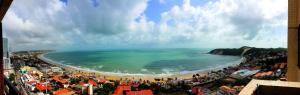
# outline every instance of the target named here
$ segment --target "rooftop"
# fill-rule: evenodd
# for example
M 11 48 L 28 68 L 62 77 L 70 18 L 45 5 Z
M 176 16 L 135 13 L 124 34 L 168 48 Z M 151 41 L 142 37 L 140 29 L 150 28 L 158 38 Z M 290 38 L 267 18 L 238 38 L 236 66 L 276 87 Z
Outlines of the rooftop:
M 65 80 L 62 80 L 58 77 L 60 76 L 54 76 L 52 79 L 60 83 L 64 84 L 68 81 Z
M 153 95 L 152 91 L 150 90 L 142 90 L 140 91 L 130 91 L 126 92 L 126 95 Z
M 258 88 L 264 86 L 264 88 L 268 87 L 266 88 L 268 89 L 262 89 L 265 90 L 260 92 L 269 93 L 276 93 L 275 95 L 280 95 L 280 93 L 285 93 L 285 95 L 298 95 L 294 93 L 300 93 L 300 84 L 299 82 L 295 82 L 279 81 L 264 80 L 260 80 L 252 79 L 247 85 L 239 94 L 240 95 L 253 95 Z M 294 90 L 290 88 L 293 88 L 297 89 L 298 90 Z M 282 89 L 284 88 L 288 88 L 290 89 Z M 274 90 L 276 89 L 281 89 L 279 90 Z M 274 95 L 275 94 L 272 94 L 270 95 Z M 259 94 L 258 94 L 256 95 L 261 95 Z M 289 93 L 291 94 L 286 94 Z M 286 91 L 287 90 L 289 91 Z M 294 91 L 291 91 L 292 90 Z
M 54 95 L 71 95 L 75 93 L 67 89 L 61 89 L 56 91 L 55 90 Z

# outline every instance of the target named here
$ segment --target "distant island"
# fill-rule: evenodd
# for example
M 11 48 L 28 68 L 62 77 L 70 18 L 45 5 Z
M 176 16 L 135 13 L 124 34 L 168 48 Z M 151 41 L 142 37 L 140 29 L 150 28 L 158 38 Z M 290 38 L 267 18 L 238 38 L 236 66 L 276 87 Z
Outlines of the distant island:
M 245 46 L 243 46 L 239 48 L 219 48 L 212 50 L 207 53 L 211 54 L 220 55 L 225 55 L 240 56 L 252 55 L 252 56 L 264 54 L 263 53 L 273 54 L 271 53 L 286 52 L 287 52 L 287 48 L 260 48 Z

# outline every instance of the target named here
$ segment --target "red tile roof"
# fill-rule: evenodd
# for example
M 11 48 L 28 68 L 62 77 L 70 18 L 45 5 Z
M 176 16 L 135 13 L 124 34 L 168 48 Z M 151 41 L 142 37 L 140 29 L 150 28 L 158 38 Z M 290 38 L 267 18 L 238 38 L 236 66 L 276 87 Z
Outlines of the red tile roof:
M 134 82 L 130 81 L 126 84 L 131 85 L 133 85 L 133 83 Z
M 63 95 L 71 93 L 71 91 L 67 89 L 61 89 L 56 91 L 52 94 L 57 95 Z
M 98 85 L 97 84 L 94 80 L 90 79 L 89 79 L 88 83 L 93 85 L 94 86 Z
M 281 69 L 283 69 L 286 65 L 288 63 L 281 63 L 279 67 Z
M 119 95 L 123 93 L 123 91 L 131 91 L 131 87 L 129 86 L 118 86 L 116 90 L 114 91 L 114 95 Z
M 281 64 L 280 63 L 276 63 L 273 67 L 274 69 L 278 69 L 278 68 Z
M 34 81 L 30 81 L 26 82 L 26 83 L 31 85 L 37 82 L 33 80 Z
M 37 82 L 36 87 L 39 91 L 42 91 L 46 89 L 46 85 L 39 83 L 38 84 Z
M 133 87 L 138 87 L 140 85 L 138 84 L 134 84 Z
M 140 91 L 130 91 L 126 92 L 126 95 L 153 95 L 153 92 L 150 90 L 142 90 Z
M 68 81 L 65 80 L 62 80 L 58 77 L 60 76 L 54 76 L 52 79 L 63 84 L 64 84 Z
M 49 83 L 47 86 L 48 86 L 47 88 L 46 85 L 46 84 L 41 83 L 37 83 L 36 86 L 36 87 L 39 91 L 43 91 L 46 90 L 46 87 L 48 90 L 52 90 L 53 89 Z
M 198 92 L 198 88 L 197 87 L 193 87 L 192 89 L 192 93 L 197 94 Z
M 255 74 L 254 77 L 259 77 L 272 75 L 274 73 L 271 71 L 267 71 L 269 72 L 263 72 Z
M 97 78 L 98 82 L 103 83 L 105 83 L 107 80 L 99 78 L 98 79 Z
M 80 85 L 84 85 L 85 83 L 82 81 L 79 82 Z
M 127 82 L 120 82 L 120 85 L 127 85 Z

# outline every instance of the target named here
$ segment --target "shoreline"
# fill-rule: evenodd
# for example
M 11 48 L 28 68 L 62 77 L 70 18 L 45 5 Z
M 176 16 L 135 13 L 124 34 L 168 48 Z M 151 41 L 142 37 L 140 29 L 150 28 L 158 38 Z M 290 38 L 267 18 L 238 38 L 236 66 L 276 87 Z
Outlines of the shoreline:
M 237 66 L 241 60 L 242 59 L 233 62 L 227 63 L 223 65 L 212 68 L 208 68 L 203 70 L 187 71 L 177 73 L 165 74 L 164 73 L 160 74 L 138 74 L 122 73 L 108 72 L 93 70 L 87 68 L 83 68 L 69 65 L 63 64 L 59 62 L 54 61 L 43 56 L 48 53 L 38 54 L 37 58 L 45 62 L 46 63 L 54 65 L 64 69 L 71 72 L 73 74 L 77 74 L 79 73 L 85 75 L 92 75 L 97 76 L 111 80 L 128 79 L 140 79 L 144 80 L 155 81 L 155 79 L 160 79 L 165 78 L 163 79 L 172 78 L 176 78 L 180 80 L 191 79 L 194 74 L 198 74 L 202 76 L 207 75 L 208 72 L 214 71 L 221 70 L 224 68 L 226 68 L 232 66 Z M 50 51 L 49 53 L 51 53 Z

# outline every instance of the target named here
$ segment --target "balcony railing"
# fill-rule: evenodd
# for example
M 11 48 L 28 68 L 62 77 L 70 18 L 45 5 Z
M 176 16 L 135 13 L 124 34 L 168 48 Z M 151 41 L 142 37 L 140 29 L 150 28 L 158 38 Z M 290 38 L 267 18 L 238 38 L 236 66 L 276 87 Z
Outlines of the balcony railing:
M 10 82 L 12 81 L 10 81 L 6 78 L 4 76 L 4 84 L 5 88 L 4 86 L 5 90 L 4 90 L 7 95 L 22 95 L 18 89 Z

